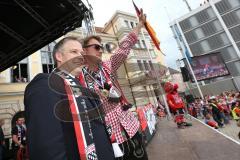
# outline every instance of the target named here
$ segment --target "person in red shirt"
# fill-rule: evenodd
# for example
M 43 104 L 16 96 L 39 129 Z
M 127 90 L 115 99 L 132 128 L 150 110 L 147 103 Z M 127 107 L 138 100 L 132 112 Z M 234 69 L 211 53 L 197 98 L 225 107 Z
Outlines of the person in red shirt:
M 175 116 L 175 121 L 177 124 L 178 128 L 184 128 L 186 126 L 191 126 L 192 124 L 185 121 L 184 116 L 184 107 L 185 107 L 184 103 L 182 99 L 179 95 L 177 89 L 178 89 L 178 85 L 177 84 L 173 84 L 169 82 L 166 82 L 164 86 L 164 89 L 167 94 L 166 97 L 167 97 L 167 101 L 171 111 Z

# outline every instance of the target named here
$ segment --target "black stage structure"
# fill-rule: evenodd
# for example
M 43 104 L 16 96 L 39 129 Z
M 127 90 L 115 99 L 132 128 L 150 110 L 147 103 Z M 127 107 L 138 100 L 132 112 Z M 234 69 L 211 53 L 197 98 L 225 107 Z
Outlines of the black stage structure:
M 81 0 L 1 0 L 0 3 L 0 58 L 0 72 L 12 66 L 21 60 L 68 32 L 73 30 L 78 27 L 81 27 L 85 14 L 89 14 L 89 10 Z

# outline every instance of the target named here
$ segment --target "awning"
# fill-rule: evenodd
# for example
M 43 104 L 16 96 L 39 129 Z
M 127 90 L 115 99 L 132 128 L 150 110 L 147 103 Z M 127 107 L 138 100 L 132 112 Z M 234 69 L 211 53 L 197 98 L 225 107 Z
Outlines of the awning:
M 0 72 L 10 67 L 31 54 L 58 38 L 70 31 L 74 30 L 76 28 L 81 26 L 84 15 L 88 10 L 87 8 L 81 0 L 1 0 L 0 3 L 0 68 Z

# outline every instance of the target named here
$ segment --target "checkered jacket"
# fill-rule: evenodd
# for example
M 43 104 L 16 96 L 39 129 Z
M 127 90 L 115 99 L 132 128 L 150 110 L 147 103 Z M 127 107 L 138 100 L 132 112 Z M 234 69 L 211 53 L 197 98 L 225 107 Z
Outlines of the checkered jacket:
M 123 111 L 122 108 L 121 103 L 116 104 L 116 103 L 109 102 L 107 98 L 103 96 L 100 96 L 101 99 L 103 104 L 105 113 L 106 113 L 106 118 L 105 116 L 106 123 L 110 124 L 112 131 L 114 134 L 118 143 L 122 143 L 127 140 L 126 139 L 122 134 L 122 128 L 120 127 L 123 127 L 131 139 L 134 135 L 135 135 L 139 128 L 139 122 L 138 120 L 131 111 Z M 120 44 L 118 49 L 116 51 L 111 57 L 110 60 L 103 62 L 103 67 L 103 69 L 107 70 L 107 73 L 108 74 L 112 73 L 116 73 L 117 70 L 121 65 L 126 60 L 129 53 L 134 44 L 137 42 L 137 35 L 133 32 L 132 32 L 128 34 L 128 35 Z M 107 69 L 105 68 L 104 67 L 105 66 L 107 66 Z M 99 90 L 95 91 L 99 93 Z

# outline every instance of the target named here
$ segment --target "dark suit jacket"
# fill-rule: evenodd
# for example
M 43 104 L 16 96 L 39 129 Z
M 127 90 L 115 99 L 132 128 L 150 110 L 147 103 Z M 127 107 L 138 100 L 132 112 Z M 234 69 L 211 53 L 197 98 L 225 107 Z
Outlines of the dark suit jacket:
M 1 125 L 0 127 L 0 147 L 2 145 L 5 139 L 5 138 Z
M 59 78 L 54 78 L 54 80 L 49 79 L 49 74 L 38 74 L 29 84 L 26 88 L 25 93 L 24 100 L 26 116 L 27 136 L 27 142 L 29 147 L 30 159 L 33 160 L 79 160 L 79 153 L 77 147 L 77 143 L 73 125 L 71 115 L 69 111 L 69 106 L 65 92 L 63 79 Z M 91 121 L 92 130 L 94 137 L 94 141 L 96 148 L 99 160 L 109 160 L 114 159 L 113 151 L 107 134 L 105 128 L 103 124 L 97 120 Z M 97 104 L 92 103 L 91 98 L 87 98 L 90 96 L 85 96 L 86 103 L 88 107 L 92 107 Z M 84 91 L 86 95 L 89 92 Z

